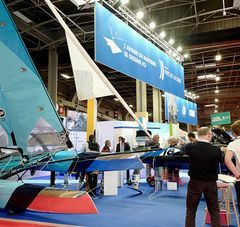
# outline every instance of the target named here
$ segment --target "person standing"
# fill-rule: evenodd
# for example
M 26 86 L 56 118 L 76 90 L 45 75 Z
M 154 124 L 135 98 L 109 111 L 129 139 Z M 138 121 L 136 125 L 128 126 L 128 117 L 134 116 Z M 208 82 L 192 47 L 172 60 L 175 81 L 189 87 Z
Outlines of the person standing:
M 118 137 L 119 142 L 116 147 L 116 152 L 120 152 L 129 151 L 131 150 L 129 143 L 125 142 L 125 138 L 124 138 L 120 136 L 119 139 Z
M 124 138 L 121 136 L 118 138 L 119 142 L 116 147 L 116 152 L 118 152 L 131 151 L 131 148 L 128 142 L 125 142 L 125 138 Z M 129 181 L 130 177 L 130 171 L 128 170 L 126 170 L 126 174 L 127 182 Z
M 153 139 L 148 139 L 150 140 L 146 141 L 145 147 L 147 148 L 159 150 L 160 148 L 159 140 L 160 138 L 158 134 L 156 134 L 151 138 Z M 150 176 L 151 178 L 151 169 L 153 168 L 152 165 L 153 164 L 147 164 L 146 167 L 146 178 L 147 180 Z
M 160 138 L 158 134 L 156 134 L 151 138 L 153 139 L 148 139 L 150 140 L 146 141 L 145 147 L 147 147 L 151 149 L 159 149 L 160 147 L 159 140 Z
M 111 143 L 110 140 L 106 140 L 105 142 L 105 146 L 102 148 L 101 152 L 106 153 L 107 153 L 111 152 L 110 147 L 111 147 Z
M 166 156 L 170 156 L 179 155 L 180 153 L 180 149 L 178 149 L 178 145 L 179 139 L 178 137 L 170 136 L 167 141 L 167 142 L 169 146 L 164 152 L 163 155 Z M 171 182 L 171 181 L 175 181 L 179 184 L 180 177 L 179 176 L 179 169 L 174 167 L 167 167 L 169 168 L 165 168 L 164 172 L 167 171 L 168 180 Z
M 240 120 L 238 120 L 233 123 L 231 127 L 232 129 L 233 136 L 237 138 L 227 146 L 227 150 L 225 154 L 225 163 L 229 169 L 234 175 L 237 179 L 238 180 L 240 180 Z M 239 214 L 240 214 L 240 181 L 236 181 L 235 186 L 236 193 L 237 197 L 237 201 Z M 234 157 L 236 161 L 236 166 L 233 164 L 232 159 Z
M 188 134 L 188 138 L 191 144 L 192 143 L 197 142 L 197 140 L 195 134 L 193 132 L 189 132 Z
M 93 196 L 97 196 L 96 195 L 98 179 L 98 172 L 89 172 L 91 173 L 86 173 L 86 191 L 88 191 L 89 195 Z M 91 153 L 96 154 L 101 151 L 98 149 L 101 149 L 100 148 L 99 144 L 95 141 L 95 136 L 93 135 L 89 135 L 89 140 L 87 141 L 88 149 L 87 147 L 87 152 Z M 83 175 L 85 174 L 84 172 Z
M 202 193 L 204 195 L 207 205 L 208 210 L 210 214 L 212 227 L 220 227 L 220 217 L 219 213 L 220 211 L 218 201 L 218 192 L 216 180 L 218 179 L 218 165 L 222 160 L 222 154 L 221 149 L 210 144 L 212 137 L 212 133 L 209 127 L 202 127 L 198 130 L 198 134 L 199 140 L 196 142 L 187 144 L 184 151 L 184 154 L 189 156 L 189 172 L 190 180 L 188 185 L 186 205 L 187 206 L 185 223 L 185 227 L 195 227 L 195 220 L 197 208 L 201 198 Z

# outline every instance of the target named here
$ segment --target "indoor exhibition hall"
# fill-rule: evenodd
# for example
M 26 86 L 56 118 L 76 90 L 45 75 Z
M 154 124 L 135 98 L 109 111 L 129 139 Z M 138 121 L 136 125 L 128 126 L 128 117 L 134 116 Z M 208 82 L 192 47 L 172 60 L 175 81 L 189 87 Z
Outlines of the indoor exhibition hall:
M 240 0 L 40 0 L 0 0 L 0 227 L 77 227 L 222 227 L 240 227 L 240 53 Z

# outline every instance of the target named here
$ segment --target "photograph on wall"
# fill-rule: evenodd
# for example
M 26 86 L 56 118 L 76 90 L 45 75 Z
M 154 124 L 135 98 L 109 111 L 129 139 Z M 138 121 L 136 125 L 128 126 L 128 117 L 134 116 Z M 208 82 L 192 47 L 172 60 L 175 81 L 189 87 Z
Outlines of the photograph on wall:
M 86 144 L 87 140 L 87 118 L 87 114 L 82 112 L 78 112 L 69 110 L 67 113 L 66 122 L 66 127 L 69 132 L 69 137 L 76 151 L 81 151 L 83 145 Z
M 70 110 L 68 110 L 66 120 L 66 127 L 68 130 L 75 131 L 86 131 L 87 129 L 87 114 L 82 112 L 78 112 Z
M 177 105 L 176 96 L 173 95 L 168 93 L 168 119 L 169 123 L 171 123 L 176 124 L 177 122 Z

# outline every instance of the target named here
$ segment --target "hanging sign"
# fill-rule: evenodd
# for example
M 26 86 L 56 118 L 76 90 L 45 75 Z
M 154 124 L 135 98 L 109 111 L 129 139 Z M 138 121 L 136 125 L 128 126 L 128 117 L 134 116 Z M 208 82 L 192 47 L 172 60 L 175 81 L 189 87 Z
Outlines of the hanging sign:
M 197 105 L 194 103 L 178 97 L 168 93 L 165 93 L 165 119 L 172 123 L 182 122 L 183 123 L 192 124 L 196 125 L 197 123 Z
M 101 5 L 102 4 L 97 3 L 95 5 L 95 59 L 96 61 L 131 77 L 145 82 L 157 88 L 171 93 L 184 98 L 184 71 L 182 66 L 137 32 Z

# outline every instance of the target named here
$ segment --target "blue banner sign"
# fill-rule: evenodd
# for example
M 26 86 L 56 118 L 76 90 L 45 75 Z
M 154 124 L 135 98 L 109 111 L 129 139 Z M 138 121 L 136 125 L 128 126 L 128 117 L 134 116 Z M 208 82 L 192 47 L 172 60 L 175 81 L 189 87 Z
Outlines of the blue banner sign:
M 194 103 L 178 97 L 168 93 L 165 93 L 165 119 L 172 123 L 182 122 L 183 123 L 192 124 L 196 125 L 197 123 L 197 105 Z
M 95 59 L 96 61 L 122 73 L 134 78 L 145 82 L 157 88 L 171 93 L 184 98 L 184 71 L 182 65 L 179 64 L 145 38 L 114 15 L 100 4 L 96 2 L 95 15 Z

